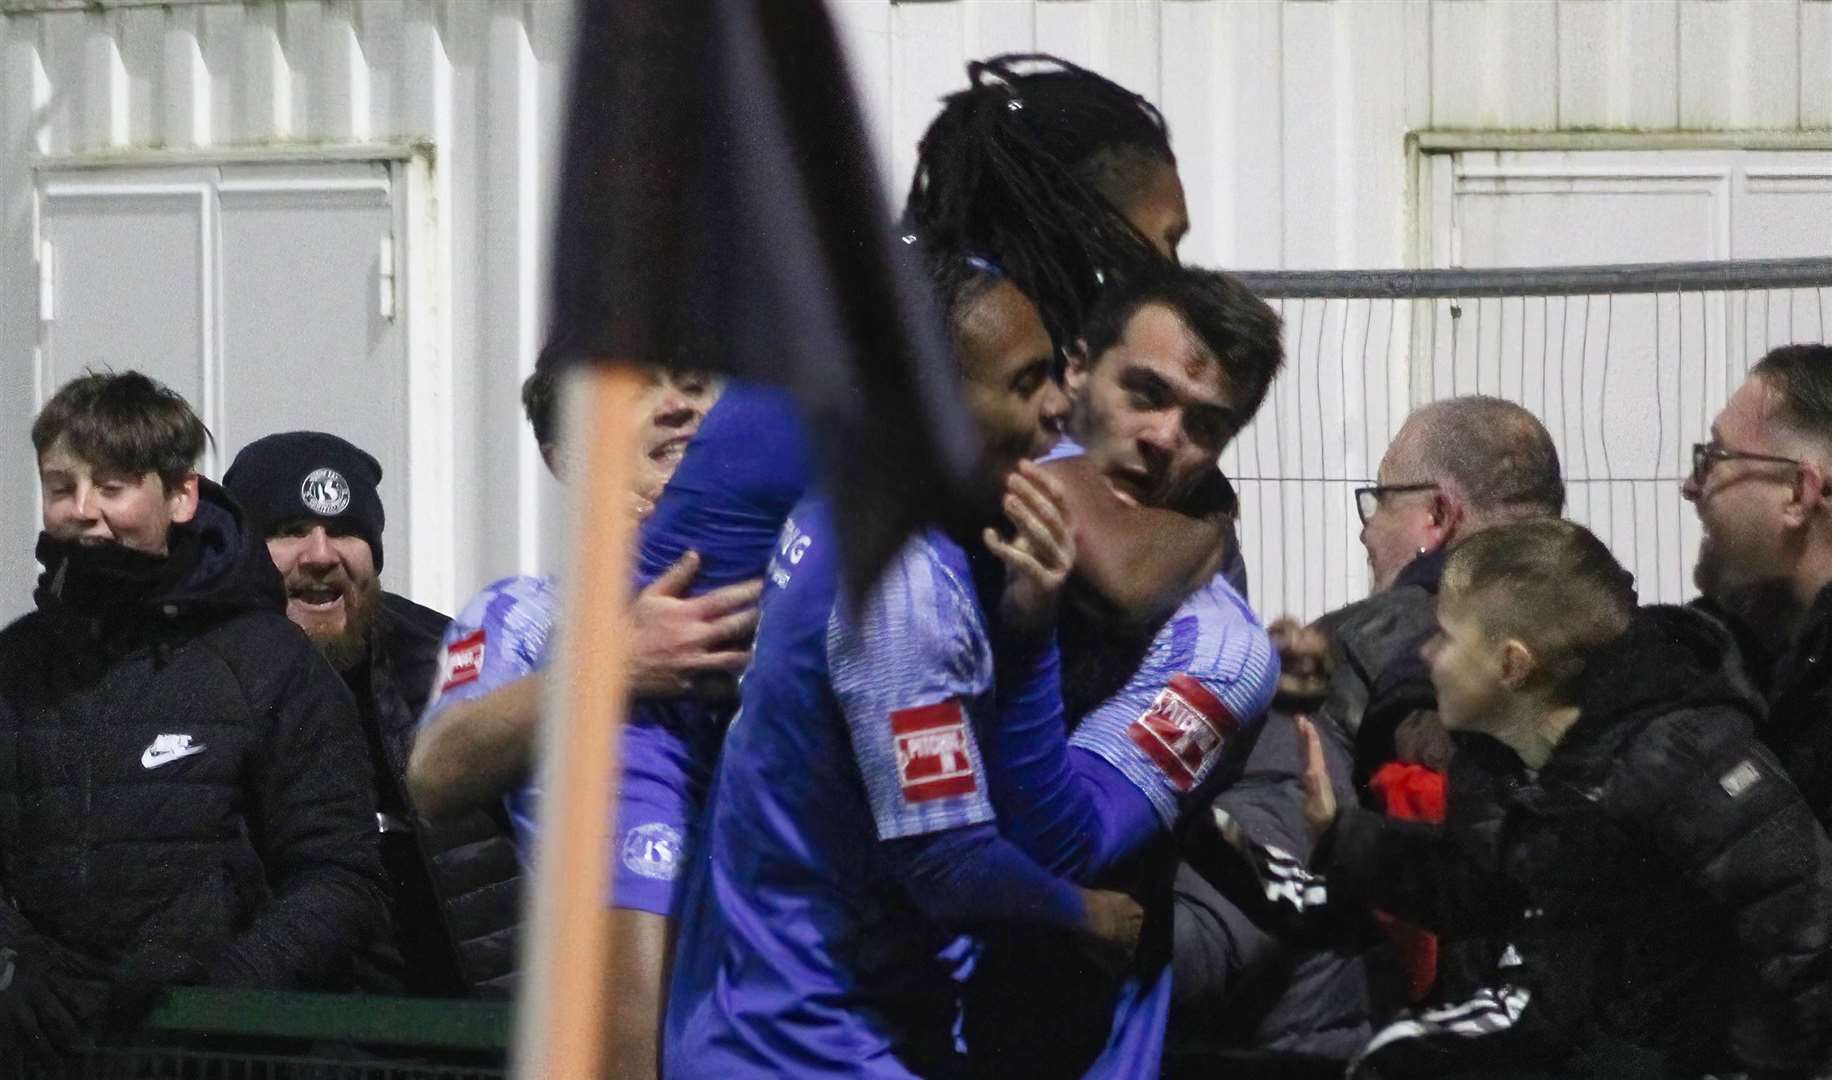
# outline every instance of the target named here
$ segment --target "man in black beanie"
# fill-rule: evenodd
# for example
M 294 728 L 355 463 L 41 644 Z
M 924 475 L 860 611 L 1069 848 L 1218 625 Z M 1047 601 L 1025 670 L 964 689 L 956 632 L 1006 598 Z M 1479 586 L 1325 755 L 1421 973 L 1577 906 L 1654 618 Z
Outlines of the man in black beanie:
M 383 469 L 373 456 L 333 434 L 304 431 L 269 435 L 244 447 L 225 474 L 224 486 L 246 511 L 284 580 L 288 617 L 308 635 L 338 670 L 357 701 L 377 782 L 382 852 L 391 881 L 396 948 L 378 949 L 366 974 L 370 989 L 426 996 L 504 995 L 513 969 L 518 866 L 501 809 L 479 811 L 430 827 L 418 823 L 402 781 L 419 716 L 436 674 L 441 636 L 450 618 L 380 588 L 385 514 L 378 487 Z

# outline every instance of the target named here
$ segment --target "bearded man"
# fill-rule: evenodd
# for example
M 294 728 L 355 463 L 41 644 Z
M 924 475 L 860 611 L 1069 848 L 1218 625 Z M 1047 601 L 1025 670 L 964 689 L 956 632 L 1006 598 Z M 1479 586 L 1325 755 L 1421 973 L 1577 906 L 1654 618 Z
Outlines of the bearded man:
M 269 435 L 244 447 L 225 474 L 224 485 L 258 530 L 285 584 L 287 617 L 306 634 L 343 678 L 357 704 L 378 792 L 376 822 L 389 881 L 394 937 L 366 957 L 366 989 L 426 996 L 497 996 L 507 992 L 513 961 L 518 866 L 503 816 L 480 811 L 431 829 L 417 820 L 402 782 L 416 723 L 434 681 L 447 617 L 380 588 L 385 514 L 379 490 L 383 467 L 371 454 L 332 434 L 302 431 Z

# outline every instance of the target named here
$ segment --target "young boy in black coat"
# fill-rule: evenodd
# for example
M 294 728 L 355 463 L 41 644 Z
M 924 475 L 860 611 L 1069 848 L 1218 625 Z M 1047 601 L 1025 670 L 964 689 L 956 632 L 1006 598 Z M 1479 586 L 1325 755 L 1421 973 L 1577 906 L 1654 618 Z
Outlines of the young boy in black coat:
M 222 490 L 193 471 L 207 434 L 185 401 L 140 373 L 82 376 L 54 394 L 33 425 L 45 520 L 36 555 L 43 568 L 33 611 L 0 631 L 0 1004 L 0 1059 L 61 1049 L 99 1026 L 132 1024 L 163 986 L 187 983 L 301 989 L 348 987 L 354 958 L 387 924 L 375 831 L 375 798 L 350 692 L 308 639 L 285 617 L 282 584 L 260 537 Z
M 1543 520 L 1484 531 L 1452 550 L 1438 601 L 1438 631 L 1424 648 L 1444 723 L 1457 738 L 1444 825 L 1398 822 L 1334 803 L 1313 729 L 1299 721 L 1307 749 L 1306 815 L 1320 839 L 1308 874 L 1263 848 L 1258 870 L 1286 914 L 1342 919 L 1345 909 L 1386 911 L 1457 939 L 1486 945 L 1491 965 L 1482 985 L 1441 988 L 1440 1004 L 1410 1012 L 1376 1034 L 1356 1061 L 1361 1076 L 1496 1075 L 1543 1069 L 1570 1076 L 1739 1071 L 1763 1075 L 1810 1075 L 1823 1065 L 1832 1035 L 1832 848 L 1797 790 L 1753 735 L 1761 703 L 1729 670 L 1729 644 L 1713 623 L 1679 608 L 1637 609 L 1631 579 L 1594 535 L 1565 520 Z

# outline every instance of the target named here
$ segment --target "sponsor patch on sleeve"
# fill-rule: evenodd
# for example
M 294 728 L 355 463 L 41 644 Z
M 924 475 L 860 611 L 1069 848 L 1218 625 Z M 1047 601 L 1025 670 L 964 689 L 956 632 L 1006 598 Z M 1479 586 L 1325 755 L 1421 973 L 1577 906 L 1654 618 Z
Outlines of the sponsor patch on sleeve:
M 940 798 L 970 794 L 978 788 L 962 710 L 958 700 L 892 712 L 891 721 L 903 798 L 907 804 L 920 804 Z
M 454 641 L 446 650 L 445 665 L 445 676 L 441 684 L 441 693 L 448 692 L 455 688 L 475 681 L 481 676 L 486 648 L 486 630 L 479 628 Z
M 1179 792 L 1189 792 L 1239 725 L 1224 703 L 1192 676 L 1186 673 L 1173 676 L 1151 705 L 1128 729 L 1128 737 L 1151 759 Z

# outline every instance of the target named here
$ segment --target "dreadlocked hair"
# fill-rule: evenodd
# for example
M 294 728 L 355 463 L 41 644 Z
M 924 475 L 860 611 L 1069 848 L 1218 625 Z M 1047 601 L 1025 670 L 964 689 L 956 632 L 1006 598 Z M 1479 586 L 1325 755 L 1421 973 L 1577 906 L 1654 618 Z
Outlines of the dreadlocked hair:
M 1146 163 L 1175 163 L 1163 117 L 1147 101 L 1101 76 L 1055 57 L 1041 54 L 1007 54 L 968 64 L 969 88 L 950 95 L 918 145 L 918 161 L 904 210 L 904 224 L 941 249 L 985 253 L 1036 303 L 1055 344 L 1063 350 L 1073 343 L 1101 288 L 1161 259 L 1149 241 L 1128 222 L 1116 204 Z

